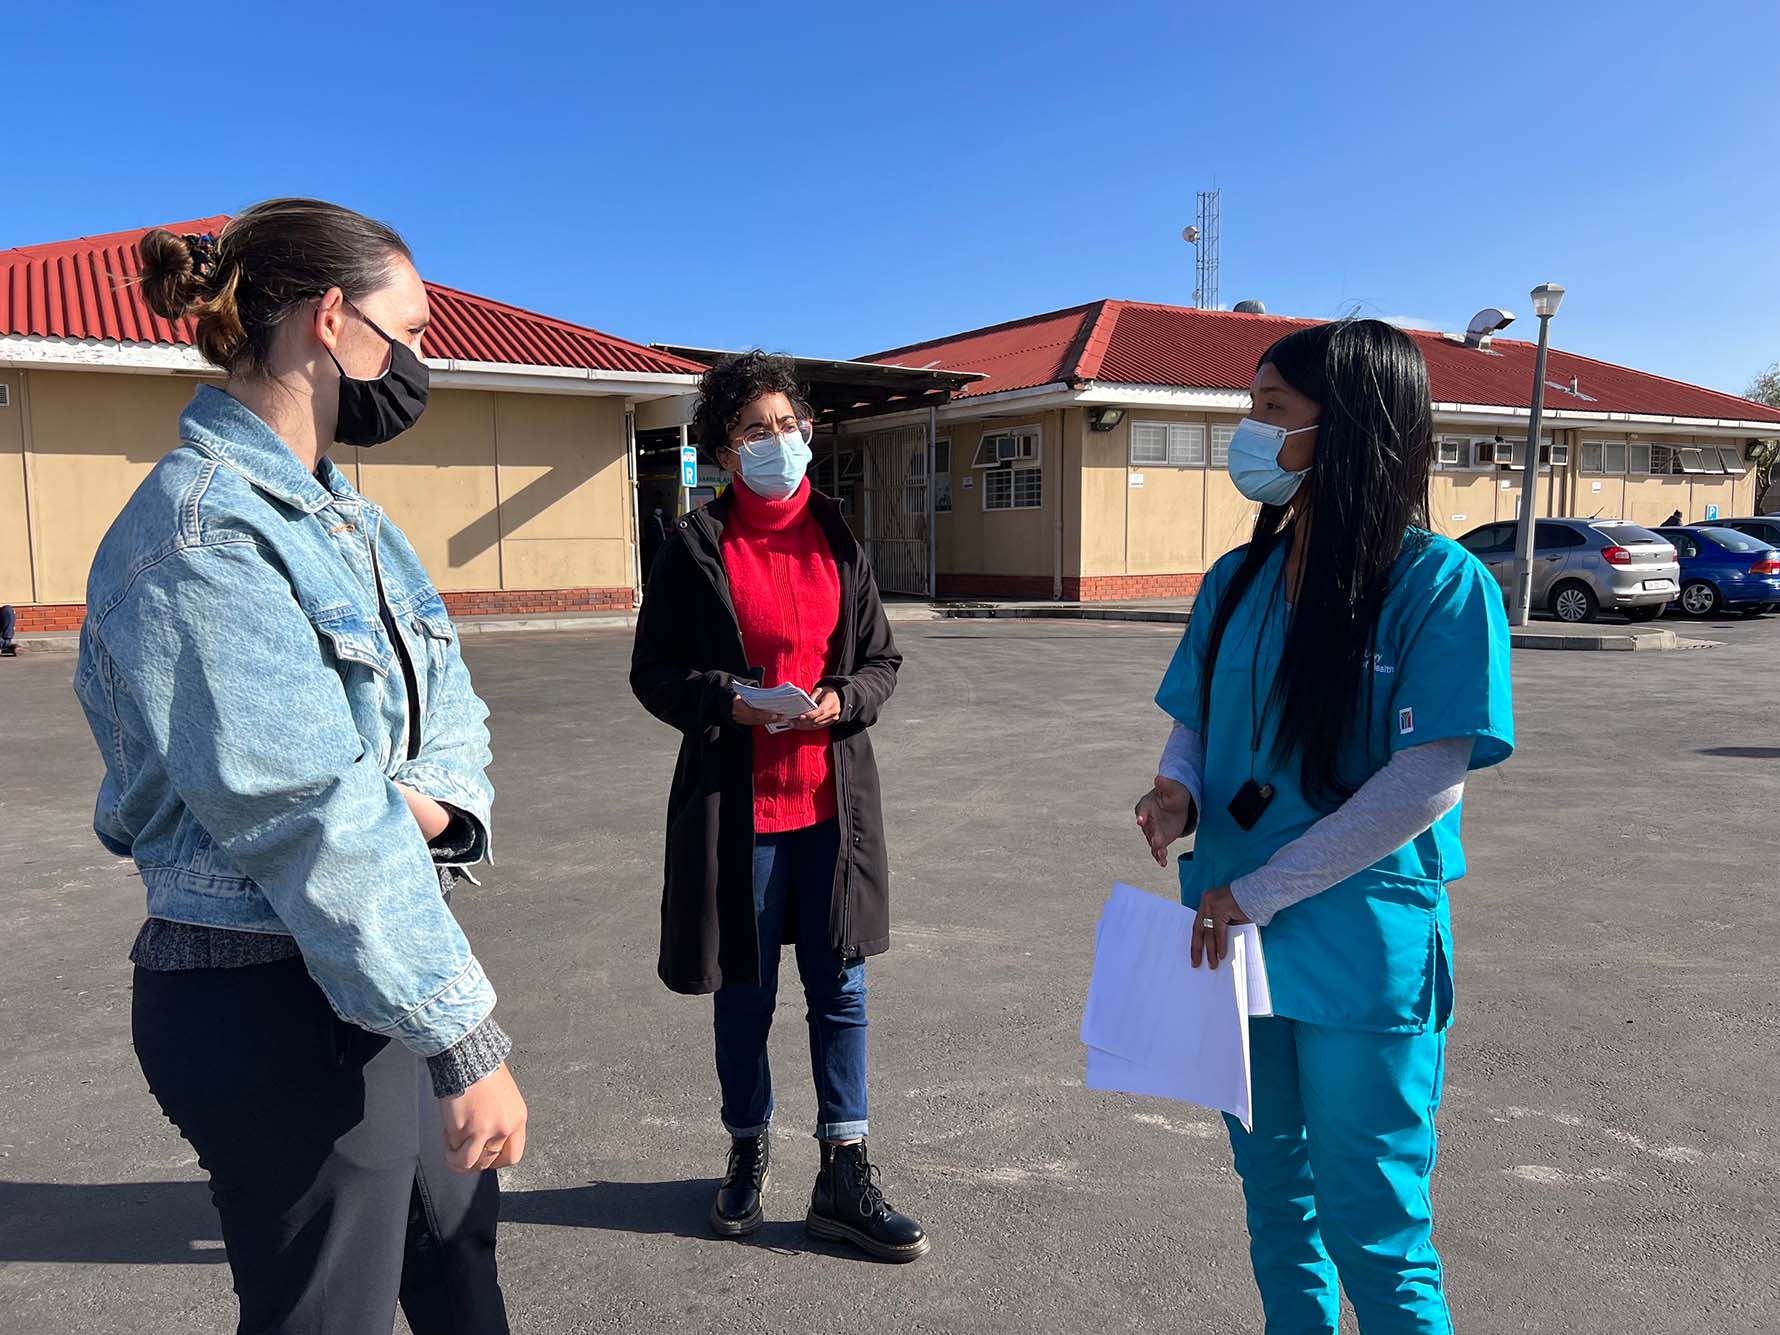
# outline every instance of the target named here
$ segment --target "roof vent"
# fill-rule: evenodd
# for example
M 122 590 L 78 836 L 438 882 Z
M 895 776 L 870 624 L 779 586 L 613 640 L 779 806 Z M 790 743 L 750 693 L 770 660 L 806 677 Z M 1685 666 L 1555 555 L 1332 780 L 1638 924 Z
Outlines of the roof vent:
M 1485 308 L 1474 316 L 1467 328 L 1464 340 L 1467 346 L 1482 350 L 1488 350 L 1494 334 L 1514 322 L 1515 315 L 1501 308 Z
M 1266 314 L 1266 308 L 1262 301 L 1254 299 L 1249 299 L 1238 302 L 1233 309 L 1237 313 L 1260 315 Z

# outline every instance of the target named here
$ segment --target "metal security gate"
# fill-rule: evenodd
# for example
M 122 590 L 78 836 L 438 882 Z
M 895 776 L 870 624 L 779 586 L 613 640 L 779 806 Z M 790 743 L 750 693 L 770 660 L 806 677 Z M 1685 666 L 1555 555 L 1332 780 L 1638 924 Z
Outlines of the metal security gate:
M 933 592 L 933 519 L 930 487 L 931 427 L 925 423 L 870 432 L 853 438 L 863 457 L 863 490 L 861 524 L 868 551 L 880 588 L 886 592 L 927 597 Z

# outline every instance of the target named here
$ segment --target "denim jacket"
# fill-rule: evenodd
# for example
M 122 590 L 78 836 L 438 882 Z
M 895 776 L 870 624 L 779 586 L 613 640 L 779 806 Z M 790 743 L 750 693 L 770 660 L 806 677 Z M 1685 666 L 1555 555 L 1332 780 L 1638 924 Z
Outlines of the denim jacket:
M 112 525 L 93 562 L 75 686 L 105 763 L 94 823 L 102 844 L 140 867 L 151 918 L 294 937 L 310 972 L 340 1017 L 431 1057 L 474 1031 L 494 1007 L 494 992 L 443 898 L 432 855 L 396 784 L 406 785 L 466 814 L 474 833 L 463 862 L 486 858 L 491 801 L 486 707 L 473 690 L 447 610 L 405 536 L 327 460 L 311 475 L 263 420 L 221 390 L 204 386 L 180 417 L 180 445 L 161 460 Z M 411 719 L 408 683 L 391 625 L 413 667 L 419 715 Z

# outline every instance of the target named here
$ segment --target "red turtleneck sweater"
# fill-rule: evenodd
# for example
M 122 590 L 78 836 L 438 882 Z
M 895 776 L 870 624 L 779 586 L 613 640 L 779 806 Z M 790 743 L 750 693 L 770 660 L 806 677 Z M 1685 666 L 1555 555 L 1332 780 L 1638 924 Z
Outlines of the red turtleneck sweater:
M 813 695 L 816 682 L 827 673 L 831 643 L 841 615 L 839 571 L 819 524 L 809 509 L 809 481 L 783 503 L 762 498 L 738 478 L 731 490 L 733 505 L 722 536 L 722 551 L 745 649 L 752 665 L 764 668 L 763 686 L 793 683 Z M 802 830 L 837 816 L 829 733 L 791 730 L 773 734 L 759 727 L 752 729 L 755 793 L 755 829 L 760 834 Z

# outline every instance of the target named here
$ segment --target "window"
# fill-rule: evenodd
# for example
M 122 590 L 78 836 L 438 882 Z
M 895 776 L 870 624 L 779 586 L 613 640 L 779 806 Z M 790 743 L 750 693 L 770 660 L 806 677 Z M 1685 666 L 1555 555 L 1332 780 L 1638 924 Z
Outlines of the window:
M 1627 470 L 1627 445 L 1609 442 L 1603 444 L 1603 471 L 1608 474 L 1624 474 Z
M 1603 459 L 1603 444 L 1599 442 L 1582 442 L 1582 454 L 1581 471 L 1586 474 L 1600 474 L 1604 472 Z M 1623 462 L 1623 446 L 1621 458 Z
M 981 439 L 973 461 L 974 468 L 992 468 L 1025 460 L 1035 460 L 1038 456 L 1038 430 L 1034 427 L 987 434 Z
M 1651 446 L 1644 444 L 1633 444 L 1625 447 L 1608 446 L 1608 455 L 1610 464 L 1613 452 L 1616 448 L 1622 448 L 1626 450 L 1627 465 L 1626 472 L 1633 474 L 1650 474 L 1652 470 Z
M 1712 450 L 1709 462 L 1707 458 L 1707 451 L 1700 448 L 1682 448 L 1676 451 L 1679 457 L 1680 470 L 1684 473 L 1689 474 L 1722 473 L 1722 466 L 1718 461 L 1716 449 Z
M 1726 473 L 1735 476 L 1741 476 L 1747 473 L 1747 466 L 1738 449 L 1734 447 L 1720 447 L 1719 454 L 1723 468 Z
M 935 469 L 935 513 L 949 513 L 953 510 L 951 467 L 951 442 L 947 438 L 935 441 L 934 449 Z
M 1468 533 L 1459 539 L 1460 545 L 1479 556 L 1500 554 L 1511 550 L 1516 525 L 1512 523 L 1496 523 L 1483 526 Z
M 951 474 L 951 443 L 949 439 L 938 439 L 934 444 L 935 472 L 939 474 Z
M 1014 468 L 1008 467 L 989 472 L 984 477 L 984 509 L 991 510 L 1035 509 L 1042 507 L 1042 470 L 1038 468 Z
M 987 470 L 983 478 L 982 503 L 984 510 L 1036 509 L 1042 507 L 1043 499 L 1040 436 L 1036 425 L 996 432 L 983 436 L 973 460 L 973 468 Z
M 1667 446 L 1653 444 L 1648 447 L 1650 459 L 1649 472 L 1653 475 L 1666 476 L 1680 471 L 1677 460 L 1673 457 L 1676 452 Z
M 1566 525 L 1548 521 L 1536 521 L 1534 539 L 1536 549 L 1550 550 L 1585 546 L 1586 539 L 1574 529 Z
M 1524 438 L 1505 438 L 1495 441 L 1479 441 L 1478 446 L 1480 463 L 1487 463 L 1492 459 L 1498 467 L 1518 469 L 1524 467 L 1526 455 L 1526 443 Z M 1567 466 L 1569 459 L 1569 448 L 1567 444 L 1555 446 L 1548 440 L 1541 443 L 1539 453 L 1540 468 L 1545 468 L 1553 463 L 1554 455 L 1558 466 Z M 1487 453 L 1493 447 L 1493 453 Z
M 1201 425 L 1178 423 L 1133 422 L 1130 429 L 1129 463 L 1134 466 L 1163 466 L 1174 467 L 1203 466 L 1206 461 L 1205 428 Z
M 1230 443 L 1233 439 L 1236 428 L 1230 425 L 1212 426 L 1210 463 L 1214 467 L 1227 469 Z
M 1725 528 L 1714 528 L 1710 534 L 1710 539 L 1719 547 L 1727 551 L 1738 554 L 1746 554 L 1767 550 L 1770 544 L 1749 535 Z

